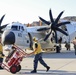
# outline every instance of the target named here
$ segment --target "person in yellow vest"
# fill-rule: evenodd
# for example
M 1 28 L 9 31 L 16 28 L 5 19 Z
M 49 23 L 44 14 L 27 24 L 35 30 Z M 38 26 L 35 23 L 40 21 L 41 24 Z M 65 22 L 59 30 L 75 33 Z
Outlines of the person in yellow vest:
M 33 45 L 33 49 L 34 51 L 26 55 L 30 55 L 35 54 L 34 63 L 34 70 L 31 71 L 31 73 L 36 73 L 37 72 L 38 60 L 46 69 L 46 71 L 49 71 L 50 67 L 45 63 L 42 57 L 42 51 L 40 43 L 39 43 L 37 38 L 34 37 L 33 40 L 34 41 Z
M 1 43 L 1 36 L 0 39 L 0 69 L 4 69 L 1 67 L 1 63 L 3 62 L 4 53 L 3 55 L 3 47 Z

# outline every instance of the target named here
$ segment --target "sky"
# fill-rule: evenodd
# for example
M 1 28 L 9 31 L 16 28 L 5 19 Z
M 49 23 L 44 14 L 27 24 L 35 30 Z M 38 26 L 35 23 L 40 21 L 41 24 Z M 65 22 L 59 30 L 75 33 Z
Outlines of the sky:
M 53 16 L 55 19 L 61 11 L 65 11 L 64 12 L 61 18 L 68 16 L 76 16 L 76 0 L 0 0 L 0 17 L 5 14 L 5 17 L 2 23 L 3 24 L 14 22 L 18 22 L 17 21 L 24 24 L 25 22 L 25 24 L 28 23 L 32 23 L 34 21 L 39 21 L 39 16 L 45 19 L 46 20 L 50 20 L 49 15 L 49 11 L 51 8 Z

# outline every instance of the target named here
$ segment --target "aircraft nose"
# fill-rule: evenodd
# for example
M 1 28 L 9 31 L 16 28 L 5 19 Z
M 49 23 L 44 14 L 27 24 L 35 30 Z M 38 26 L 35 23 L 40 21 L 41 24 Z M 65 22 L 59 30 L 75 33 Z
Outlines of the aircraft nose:
M 15 36 L 14 32 L 7 32 L 3 33 L 2 39 L 2 43 L 3 45 L 10 44 L 14 44 L 15 42 Z

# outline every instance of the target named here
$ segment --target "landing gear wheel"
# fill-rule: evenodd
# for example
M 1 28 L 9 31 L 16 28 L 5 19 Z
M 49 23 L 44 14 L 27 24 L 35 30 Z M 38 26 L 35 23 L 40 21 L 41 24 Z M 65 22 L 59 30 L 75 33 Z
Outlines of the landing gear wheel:
M 21 65 L 18 65 L 17 67 L 17 71 L 18 73 L 21 69 Z
M 17 72 L 17 67 L 18 66 L 14 65 L 10 67 L 10 72 L 14 74 Z

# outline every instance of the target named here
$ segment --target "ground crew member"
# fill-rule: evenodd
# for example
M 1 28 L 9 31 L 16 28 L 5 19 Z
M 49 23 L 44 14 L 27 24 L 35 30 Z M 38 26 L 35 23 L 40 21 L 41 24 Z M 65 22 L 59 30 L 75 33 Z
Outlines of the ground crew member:
M 75 39 L 73 41 L 75 52 L 75 56 L 76 54 L 76 36 Z
M 69 43 L 65 41 L 65 46 L 67 50 L 70 50 L 70 43 Z
M 3 48 L 1 42 L 1 36 L 0 39 L 0 69 L 4 69 L 1 67 L 1 63 L 3 62 L 4 53 L 3 55 Z
M 38 60 L 45 68 L 46 66 L 46 70 L 47 72 L 50 68 L 44 61 L 42 57 L 42 51 L 40 43 L 39 43 L 37 38 L 34 37 L 33 40 L 34 41 L 33 48 L 34 51 L 31 53 L 27 55 L 35 54 L 34 63 L 34 70 L 31 71 L 31 73 L 36 73 L 37 72 Z

